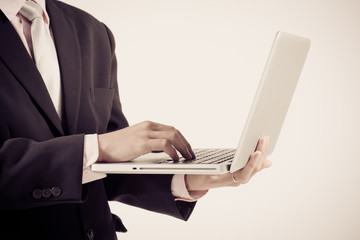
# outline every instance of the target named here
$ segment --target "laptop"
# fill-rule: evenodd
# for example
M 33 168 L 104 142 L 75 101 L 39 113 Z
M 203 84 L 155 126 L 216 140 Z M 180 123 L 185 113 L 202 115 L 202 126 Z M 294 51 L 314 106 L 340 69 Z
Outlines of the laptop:
M 234 172 L 244 167 L 249 159 L 249 156 L 255 151 L 259 138 L 263 136 L 270 136 L 270 141 L 268 154 L 270 155 L 273 151 L 278 138 L 293 95 L 305 61 L 310 45 L 310 40 L 306 38 L 283 32 L 277 32 L 267 61 L 245 124 L 238 144 L 236 149 L 193 149 L 196 155 L 196 159 L 188 160 L 181 157 L 179 161 L 174 162 L 166 153 L 149 153 L 134 159 L 130 161 L 117 163 L 96 163 L 91 166 L 93 171 L 111 174 L 222 174 L 228 172 Z

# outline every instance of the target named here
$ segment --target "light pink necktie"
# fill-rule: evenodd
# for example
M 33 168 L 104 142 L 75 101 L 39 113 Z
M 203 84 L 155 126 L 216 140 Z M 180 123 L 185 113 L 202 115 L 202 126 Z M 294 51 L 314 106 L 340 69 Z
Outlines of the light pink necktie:
M 32 22 L 31 27 L 31 34 L 33 47 L 33 51 L 35 63 L 43 79 L 56 110 L 61 119 L 61 112 L 62 107 L 61 100 L 61 84 L 60 73 L 56 51 L 54 43 L 50 33 L 49 29 L 45 23 L 43 17 L 43 11 L 40 5 L 32 1 L 26 1 L 24 5 L 20 10 L 20 14 Z

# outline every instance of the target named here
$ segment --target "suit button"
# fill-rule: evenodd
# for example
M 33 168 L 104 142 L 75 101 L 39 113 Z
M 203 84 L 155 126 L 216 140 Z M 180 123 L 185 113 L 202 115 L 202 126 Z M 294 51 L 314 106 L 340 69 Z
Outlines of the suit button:
M 50 189 L 46 188 L 44 189 L 42 189 L 42 196 L 45 198 L 49 198 L 52 194 Z
M 62 191 L 61 190 L 59 187 L 53 187 L 51 190 L 53 196 L 56 197 L 60 196 Z
M 89 228 L 87 231 L 87 236 L 88 240 L 92 240 L 95 239 L 95 234 L 93 229 Z
M 39 189 L 34 189 L 32 193 L 34 198 L 36 199 L 40 199 L 42 196 L 42 191 Z

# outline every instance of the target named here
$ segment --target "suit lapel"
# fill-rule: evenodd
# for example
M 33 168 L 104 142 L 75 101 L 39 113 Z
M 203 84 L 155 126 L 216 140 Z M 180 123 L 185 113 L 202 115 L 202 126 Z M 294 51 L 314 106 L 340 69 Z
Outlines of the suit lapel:
M 10 22 L 0 10 L 0 37 L 0 59 L 9 69 L 36 103 L 38 107 L 45 116 L 53 125 L 62 136 L 64 134 L 60 120 L 53 105 L 50 97 L 42 78 L 33 61 L 29 55 L 23 43 Z M 4 79 L 1 81 L 5 81 L 8 79 Z M 14 103 L 14 107 L 16 107 L 16 103 Z
M 64 15 L 63 11 L 55 5 L 54 1 L 47 1 L 47 11 L 50 17 L 50 23 L 52 28 L 59 61 L 63 91 L 63 98 L 64 110 L 63 123 L 67 133 L 72 134 L 76 133 L 77 124 L 80 105 L 81 87 L 81 56 L 80 47 L 77 36 L 77 33 L 74 22 L 68 17 Z

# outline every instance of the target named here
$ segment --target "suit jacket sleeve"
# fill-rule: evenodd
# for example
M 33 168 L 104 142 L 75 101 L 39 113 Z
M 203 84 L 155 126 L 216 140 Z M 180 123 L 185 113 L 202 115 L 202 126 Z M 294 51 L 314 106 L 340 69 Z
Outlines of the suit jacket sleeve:
M 82 184 L 81 186 L 82 174 L 83 135 L 75 135 L 66 137 L 56 138 L 41 142 L 23 138 L 15 138 L 5 141 L 0 150 L 0 209 L 21 209 L 65 203 L 72 203 L 81 202 Z M 55 188 L 61 191 L 60 195 L 54 197 L 51 191 Z M 45 191 L 49 193 L 41 193 Z M 51 196 L 47 196 L 50 192 Z

